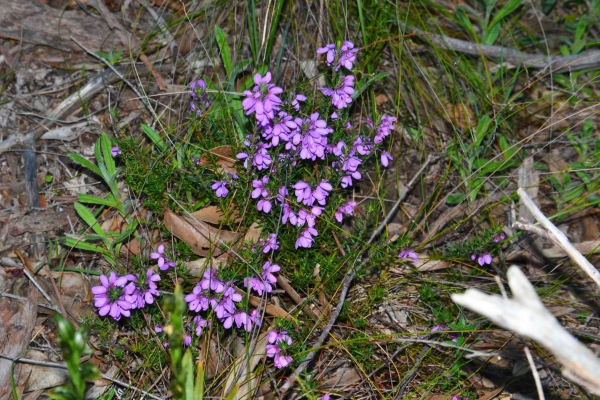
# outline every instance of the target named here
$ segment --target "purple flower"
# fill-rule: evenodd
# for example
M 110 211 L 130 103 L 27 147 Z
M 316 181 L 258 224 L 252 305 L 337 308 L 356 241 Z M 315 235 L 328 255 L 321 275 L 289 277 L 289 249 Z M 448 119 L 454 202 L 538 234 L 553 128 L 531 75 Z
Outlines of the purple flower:
M 262 296 L 263 291 L 267 292 L 268 293 L 272 291 L 272 289 L 271 285 L 267 285 L 264 281 L 258 278 L 254 277 L 247 277 L 245 278 L 244 279 L 244 287 L 248 287 L 252 290 L 256 291 L 259 295 L 260 296 Z
M 477 256 L 474 252 L 471 256 L 471 260 L 475 261 L 477 258 Z
M 437 324 L 439 325 L 435 325 L 431 330 L 431 332 L 435 332 L 439 330 L 447 330 L 448 328 L 448 326 L 441 324 Z
M 195 332 L 196 336 L 200 336 L 202 332 L 203 328 L 204 328 L 209 325 L 208 321 L 204 319 L 200 316 L 197 316 L 193 318 L 192 323 L 192 327 L 195 327 Z
M 262 199 L 258 201 L 257 207 L 259 211 L 264 211 L 262 212 L 268 213 L 271 211 L 272 205 L 270 200 Z
M 478 258 L 478 262 L 480 266 L 483 266 L 487 264 L 491 264 L 492 262 L 492 256 L 488 253 L 487 252 L 480 256 Z
M 301 247 L 308 248 L 312 247 L 312 243 L 314 242 L 313 236 L 317 236 L 318 234 L 317 230 L 311 227 L 308 227 L 302 231 L 295 244 L 295 248 Z
M 267 176 L 263 176 L 260 180 L 255 180 L 253 181 L 253 185 L 254 189 L 251 194 L 251 197 L 255 199 L 261 196 L 265 198 L 269 196 L 269 191 L 265 188 L 269 181 L 269 179 Z
M 381 163 L 384 167 L 387 167 L 389 163 L 389 161 L 393 160 L 393 157 L 386 151 L 381 151 L 380 155 L 380 159 Z
M 226 186 L 229 183 L 225 181 L 219 181 L 214 183 L 211 187 L 217 193 L 215 193 L 217 197 L 226 197 L 228 193 L 228 190 Z
M 186 295 L 184 299 L 188 304 L 189 310 L 198 312 L 201 311 L 205 311 L 209 309 L 209 298 L 205 294 L 205 292 L 199 284 L 194 287 L 194 288 L 191 294 Z
M 264 280 L 269 283 L 274 284 L 277 282 L 277 278 L 272 274 L 281 270 L 280 266 L 276 264 L 271 264 L 268 260 L 263 266 L 261 275 Z
M 401 259 L 405 260 L 408 258 L 410 258 L 414 263 L 418 262 L 418 256 L 416 252 L 415 253 L 412 249 L 408 249 L 403 251 L 398 255 L 398 258 L 403 258 Z
M 201 79 L 191 82 L 189 86 L 191 90 L 190 95 L 192 99 L 190 103 L 190 107 L 192 112 L 196 112 L 199 117 L 201 117 L 203 113 L 210 105 L 210 101 L 208 95 L 206 91 L 207 85 L 205 81 Z
M 131 282 L 127 285 L 129 290 L 127 290 L 130 294 L 125 296 L 126 300 L 130 302 L 134 308 L 142 308 L 147 304 L 152 304 L 154 301 L 154 297 L 161 295 L 157 288 L 156 282 L 160 281 L 160 275 L 156 274 L 150 267 L 145 276 L 140 276 L 138 273 L 136 276 L 128 275 L 127 276 Z M 133 291 L 129 286 L 133 287 Z
M 315 200 L 311 197 L 312 191 L 310 185 L 304 181 L 300 180 L 292 187 L 295 189 L 295 194 L 297 198 L 297 202 L 304 202 L 304 205 L 312 206 L 311 199 Z
M 312 199 L 308 205 L 312 205 L 315 199 L 320 205 L 324 206 L 326 203 L 326 198 L 329 194 L 329 193 L 333 188 L 331 184 L 326 180 L 324 180 L 319 183 L 315 189 L 311 194 Z
M 118 146 L 113 146 L 111 149 L 111 154 L 114 158 L 115 157 L 122 154 L 122 152 Z
M 187 334 L 186 334 L 184 338 L 184 340 L 183 345 L 187 347 L 188 346 L 191 344 L 192 340 L 192 339 L 191 335 Z
M 272 250 L 277 250 L 279 247 L 279 243 L 277 240 L 277 235 L 273 233 L 274 234 L 269 234 L 268 238 L 265 242 L 265 244 L 263 248 L 263 253 L 267 253 Z
M 284 203 L 282 206 L 283 210 L 282 221 L 283 224 L 287 224 L 288 218 L 291 224 L 296 226 L 298 222 L 298 219 L 296 214 L 293 210 L 289 205 Z
M 299 102 L 301 101 L 303 102 L 307 100 L 307 97 L 301 94 L 296 94 L 291 104 L 294 109 L 298 112 L 300 111 L 300 106 Z
M 501 233 L 500 236 L 500 240 L 503 241 L 506 237 L 504 233 Z
M 161 270 L 165 270 L 169 268 L 170 267 L 174 267 L 176 263 L 163 256 L 164 250 L 165 248 L 163 244 L 162 244 L 158 246 L 157 252 L 152 252 L 149 256 L 153 259 L 158 259 L 158 265 L 160 269 Z
M 117 277 L 115 273 L 111 272 L 108 278 L 102 274 L 100 277 L 101 285 L 92 287 L 92 292 L 94 295 L 95 305 L 99 310 L 99 316 L 109 315 L 118 321 L 122 316 L 129 317 L 130 311 L 133 307 L 131 303 L 124 298 L 132 293 L 126 293 L 125 287 L 129 281 L 130 276 Z
M 241 104 L 247 115 L 254 113 L 257 121 L 259 125 L 264 126 L 268 125 L 270 121 L 274 119 L 274 112 L 278 110 L 282 100 L 276 96 L 284 91 L 281 88 L 269 83 L 272 77 L 270 72 L 267 72 L 264 77 L 257 73 L 254 76 L 255 85 L 251 91 L 247 90 L 243 92 L 246 97 Z
M 271 140 L 271 144 L 276 147 L 279 143 L 280 139 L 286 142 L 290 139 L 288 135 L 292 129 L 296 129 L 298 127 L 296 123 L 291 116 L 281 110 L 278 115 L 273 122 L 272 126 L 270 125 L 265 126 L 263 137 L 268 140 Z
M 322 400 L 330 400 L 330 396 L 331 395 L 327 394 L 323 396 L 319 399 Z
M 335 44 L 327 44 L 326 46 L 322 48 L 318 48 L 316 51 L 317 54 L 321 54 L 325 53 L 327 54 L 326 58 L 327 62 L 327 65 L 330 66 L 332 65 L 335 59 L 336 53 Z
M 283 355 L 279 353 L 276 353 L 274 357 L 274 366 L 279 369 L 285 368 L 288 365 L 293 361 L 293 358 L 290 356 Z
M 225 283 L 220 280 L 216 277 L 217 272 L 215 267 L 211 267 L 206 269 L 203 274 L 203 279 L 199 282 L 197 286 L 200 286 L 202 290 L 211 290 L 216 293 L 220 293 L 224 292 L 226 288 Z
M 339 50 L 339 64 L 349 70 L 352 70 L 353 64 L 356 60 L 356 54 L 358 51 L 358 49 L 354 49 L 354 44 L 349 41 L 344 41 L 341 46 Z
M 335 217 L 337 221 L 341 223 L 343 219 L 343 214 L 348 215 L 352 215 L 353 213 L 354 207 L 356 206 L 356 202 L 352 201 L 350 201 L 346 203 L 339 207 L 335 213 Z
M 332 104 L 338 108 L 338 110 L 345 108 L 352 102 L 352 98 L 350 97 L 355 91 L 353 87 L 354 83 L 354 76 L 348 75 L 343 77 L 340 83 L 336 87 L 332 88 L 322 87 L 324 88 L 317 88 L 326 96 L 332 98 Z

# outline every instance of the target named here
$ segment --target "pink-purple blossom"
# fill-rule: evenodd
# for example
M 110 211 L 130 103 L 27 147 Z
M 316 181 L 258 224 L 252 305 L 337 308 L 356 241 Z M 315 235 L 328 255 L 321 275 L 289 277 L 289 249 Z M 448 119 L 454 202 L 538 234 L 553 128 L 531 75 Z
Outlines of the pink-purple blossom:
M 227 181 L 219 181 L 214 183 L 211 187 L 214 190 L 217 197 L 221 197 L 223 198 L 227 196 L 228 192 L 228 190 L 226 186 L 228 183 Z
M 342 78 L 340 82 L 336 87 L 332 88 L 323 87 L 318 89 L 326 96 L 331 98 L 332 104 L 339 110 L 348 107 L 352 100 L 351 96 L 355 91 L 353 87 L 354 85 L 354 76 L 348 75 Z
M 246 115 L 254 114 L 259 125 L 264 126 L 268 125 L 270 121 L 274 119 L 274 112 L 280 109 L 281 99 L 276 96 L 284 91 L 281 88 L 269 83 L 272 78 L 271 72 L 267 72 L 264 77 L 258 73 L 254 75 L 254 81 L 255 85 L 251 91 L 247 90 L 243 92 L 246 97 L 242 103 L 242 108 L 246 111 Z
M 343 215 L 352 215 L 357 202 L 351 201 L 345 203 L 337 209 L 334 215 L 337 221 L 341 223 L 343 219 Z
M 414 263 L 418 262 L 418 254 L 411 249 L 409 249 L 402 251 L 398 256 L 398 258 L 405 260 L 408 258 L 410 258 Z
M 113 146 L 111 149 L 111 153 L 112 157 L 115 157 L 122 154 L 122 153 L 121 149 L 117 146 Z
M 158 246 L 157 252 L 152 252 L 149 256 L 153 259 L 157 259 L 158 261 L 158 265 L 160 270 L 166 270 L 170 267 L 174 267 L 176 263 L 163 255 L 164 254 L 165 246 L 162 244 Z
M 98 308 L 100 316 L 109 315 L 116 320 L 120 320 L 121 316 L 130 317 L 130 311 L 133 307 L 132 303 L 126 300 L 126 296 L 133 294 L 134 287 L 125 288 L 132 276 L 123 276 L 119 277 L 112 271 L 107 278 L 104 274 L 100 276 L 101 285 L 92 287 L 92 293 L 94 294 L 95 306 Z

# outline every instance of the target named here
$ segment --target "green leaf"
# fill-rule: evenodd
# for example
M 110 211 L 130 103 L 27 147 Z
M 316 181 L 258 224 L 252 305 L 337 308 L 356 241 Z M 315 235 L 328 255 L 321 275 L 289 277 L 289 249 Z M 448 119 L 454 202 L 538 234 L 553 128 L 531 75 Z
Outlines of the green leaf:
M 203 399 L 204 397 L 204 369 L 202 361 L 200 360 L 197 365 L 197 370 L 195 383 L 194 388 L 194 399 Z
M 355 100 L 359 97 L 361 93 L 365 90 L 372 84 L 380 80 L 389 75 L 389 73 L 380 73 L 366 80 L 362 79 L 358 82 L 357 87 L 355 91 L 351 96 L 352 99 Z
M 487 115 L 485 115 L 480 118 L 475 132 L 474 139 L 473 148 L 476 149 L 480 146 L 483 140 L 487 134 L 491 129 L 491 118 Z
M 112 146 L 110 138 L 103 132 L 100 138 L 100 143 L 102 151 L 104 163 L 105 163 L 109 176 L 115 175 L 116 167 L 115 162 L 113 157 L 111 151 Z
M 145 124 L 141 124 L 142 129 L 151 140 L 158 148 L 160 151 L 164 151 L 166 147 L 165 143 L 156 132 L 153 128 Z
M 89 210 L 89 209 L 79 202 L 75 202 L 74 207 L 79 215 L 97 234 L 101 236 L 106 237 L 106 233 L 102 229 L 100 225 L 93 214 Z
M 105 256 L 109 255 L 109 252 L 105 248 L 86 242 L 82 240 L 69 237 L 62 238 L 64 244 L 66 247 L 75 248 L 86 251 L 96 252 Z
M 226 36 L 222 29 L 218 26 L 216 24 L 214 28 L 215 32 L 215 36 L 220 52 L 226 74 L 228 78 L 231 78 L 232 69 L 231 64 L 232 66 L 231 56 Z
M 269 32 L 269 35 L 265 52 L 265 60 L 269 60 L 274 41 L 277 36 L 277 31 L 283 7 L 286 2 L 285 0 L 277 0 L 275 7 L 275 10 L 271 19 L 271 24 Z
M 490 29 L 495 25 L 500 23 L 502 19 L 503 19 L 518 8 L 522 4 L 522 0 L 509 0 L 497 13 L 492 20 L 488 27 Z
M 518 150 L 517 146 L 511 146 L 508 142 L 507 138 L 505 136 L 501 135 L 498 138 L 498 142 L 500 147 L 502 151 L 502 154 L 505 160 L 512 160 Z
M 134 220 L 132 223 L 128 224 L 126 228 L 117 236 L 113 239 L 113 246 L 121 243 L 128 239 L 132 234 L 134 232 L 138 225 L 138 221 Z
M 500 33 L 501 25 L 502 24 L 495 24 L 497 25 L 492 25 L 488 27 L 485 32 L 482 39 L 482 43 L 486 45 L 493 45 L 496 41 Z
M 67 153 L 67 156 L 73 160 L 75 162 L 87 168 L 98 175 L 98 176 L 102 176 L 99 168 L 94 164 L 90 161 L 83 157 L 77 154 L 73 153 Z
M 95 204 L 102 205 L 110 207 L 115 207 L 118 205 L 115 202 L 108 199 L 104 199 L 96 196 L 85 194 L 79 194 L 78 197 L 78 201 L 82 203 Z
M 449 205 L 455 205 L 461 203 L 466 197 L 464 194 L 460 193 L 453 193 L 455 194 L 451 194 L 446 197 L 446 203 Z
M 515 165 L 515 162 L 511 160 L 505 161 L 491 161 L 484 159 L 476 159 L 473 163 L 473 167 L 478 170 L 477 175 L 482 176 L 492 173 L 498 172 L 502 170 L 506 169 Z

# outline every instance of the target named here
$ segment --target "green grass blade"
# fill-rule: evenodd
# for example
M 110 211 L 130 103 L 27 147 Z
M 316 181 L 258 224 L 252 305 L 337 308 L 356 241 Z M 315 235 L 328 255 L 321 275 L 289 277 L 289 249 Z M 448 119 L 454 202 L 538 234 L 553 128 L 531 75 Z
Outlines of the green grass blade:
M 150 139 L 158 148 L 160 151 L 164 151 L 166 147 L 166 144 L 153 128 L 145 124 L 142 124 L 141 127 L 144 132 Z
M 102 176 L 101 172 L 97 165 L 93 164 L 92 162 L 81 156 L 77 154 L 73 153 L 68 153 L 67 155 L 70 159 L 95 173 L 99 176 Z
M 107 237 L 105 232 L 102 229 L 100 225 L 94 215 L 90 212 L 88 208 L 79 202 L 75 202 L 74 207 L 78 214 L 92 229 L 97 234 L 103 237 Z
M 215 37 L 219 48 L 225 71 L 228 78 L 231 78 L 232 68 L 232 64 L 231 55 L 227 41 L 227 37 L 223 31 L 220 27 L 215 25 L 214 29 L 215 33 Z

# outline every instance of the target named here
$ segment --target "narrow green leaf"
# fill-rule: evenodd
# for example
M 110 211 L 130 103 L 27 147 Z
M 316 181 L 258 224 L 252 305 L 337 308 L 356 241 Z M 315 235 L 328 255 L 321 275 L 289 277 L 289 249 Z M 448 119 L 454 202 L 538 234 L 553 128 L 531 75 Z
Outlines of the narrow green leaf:
M 116 168 L 115 162 L 113 157 L 111 151 L 112 146 L 110 138 L 103 132 L 100 138 L 100 143 L 102 151 L 104 163 L 105 163 L 108 173 L 110 176 L 114 175 Z
M 106 233 L 104 232 L 96 219 L 86 206 L 78 202 L 74 202 L 74 207 L 79 215 L 97 234 L 101 236 L 106 237 Z
M 265 52 L 265 60 L 269 60 L 274 41 L 277 36 L 277 30 L 283 7 L 286 2 L 285 0 L 277 0 L 270 27 L 269 36 L 267 40 L 267 44 Z
M 67 153 L 67 156 L 73 160 L 75 162 L 87 168 L 101 177 L 101 173 L 98 167 L 90 161 L 83 157 L 77 154 L 73 153 Z
M 110 207 L 114 207 L 118 205 L 114 202 L 108 199 L 104 199 L 96 196 L 85 194 L 79 194 L 78 197 L 78 201 L 81 203 L 95 204 L 102 205 Z
M 164 151 L 166 147 L 165 143 L 156 132 L 153 128 L 145 124 L 141 124 L 142 129 L 151 140 L 158 148 L 159 150 Z
M 139 222 L 135 219 L 132 223 L 128 224 L 126 228 L 117 236 L 113 239 L 113 245 L 119 244 L 123 242 L 129 238 L 133 233 L 137 227 Z
M 494 17 L 488 27 L 491 28 L 495 25 L 500 23 L 499 22 L 522 5 L 522 0 L 509 0 L 497 13 Z
M 82 240 L 69 237 L 62 238 L 62 240 L 65 246 L 71 248 L 76 248 L 81 250 L 94 252 L 99 253 L 105 255 L 105 256 L 109 254 L 105 248 L 86 242 Z
M 350 97 L 354 100 L 358 98 L 362 92 L 368 88 L 371 84 L 380 80 L 389 75 L 389 73 L 380 73 L 376 75 L 366 80 L 366 82 L 363 78 L 362 80 L 358 82 L 355 92 Z
M 203 362 L 200 360 L 197 365 L 196 380 L 195 379 L 194 392 L 194 399 L 203 399 L 204 397 L 204 371 Z
M 232 68 L 231 54 L 229 48 L 227 41 L 227 37 L 223 31 L 219 26 L 215 25 L 214 29 L 215 33 L 215 37 L 219 48 L 225 71 L 228 78 L 231 78 Z

